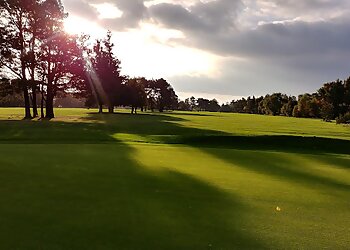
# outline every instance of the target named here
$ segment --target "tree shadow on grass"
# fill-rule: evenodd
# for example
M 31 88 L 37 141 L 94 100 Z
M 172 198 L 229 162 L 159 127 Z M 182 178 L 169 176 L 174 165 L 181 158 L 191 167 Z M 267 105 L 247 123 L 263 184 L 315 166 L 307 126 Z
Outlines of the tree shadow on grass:
M 170 115 L 175 114 L 173 115 L 189 116 L 207 117 L 213 117 L 216 115 L 207 113 L 201 113 L 197 111 L 192 111 L 194 112 L 187 111 L 189 112 L 181 112 L 173 113 L 165 112 L 162 114 L 166 115 Z
M 241 230 L 247 208 L 237 198 L 202 181 L 184 174 L 168 170 L 148 170 L 133 159 L 134 149 L 123 143 L 113 145 L 65 145 L 62 149 L 62 145 L 8 145 L 1 149 L 5 156 L 0 161 L 2 188 L 0 192 L 2 199 L 0 210 L 2 217 L 0 225 L 0 237 L 4 249 L 259 249 L 266 248 L 254 237 L 253 232 Z
M 309 137 L 293 136 L 235 136 L 220 131 L 206 130 L 182 126 L 179 122 L 186 121 L 182 118 L 169 116 L 164 115 L 154 115 L 141 119 L 145 122 L 142 129 L 124 125 L 119 127 L 119 130 L 112 126 L 110 127 L 110 131 L 117 131 L 121 133 L 136 134 L 144 137 L 151 136 L 154 142 L 169 144 L 181 144 L 197 148 L 216 157 L 224 160 L 231 164 L 240 166 L 259 173 L 277 177 L 297 183 L 316 187 L 322 185 L 335 189 L 350 190 L 349 184 L 337 181 L 329 177 L 325 176 L 316 175 L 310 171 L 310 166 L 305 166 L 303 161 L 298 162 L 291 158 L 279 153 L 294 153 L 304 155 L 308 155 L 319 156 L 319 160 L 329 164 L 331 162 L 337 166 L 344 168 L 349 168 L 350 161 L 347 159 L 338 159 L 334 162 L 335 156 L 331 159 L 324 157 L 330 154 L 350 154 L 350 141 L 332 138 Z M 219 149 L 236 149 L 240 152 L 229 152 Z M 260 151 L 255 153 L 253 158 L 251 151 Z M 130 119 L 138 119 L 133 117 Z
M 248 209 L 243 202 L 233 195 L 197 179 L 174 171 L 148 171 L 133 158 L 134 149 L 123 141 L 117 139 L 114 134 L 129 134 L 143 137 L 156 136 L 160 143 L 179 144 L 195 148 L 231 164 L 259 173 L 279 178 L 295 183 L 315 187 L 326 186 L 332 189 L 349 190 L 349 186 L 341 182 L 302 170 L 301 166 L 290 167 L 293 161 L 277 153 L 299 153 L 325 156 L 330 153 L 345 154 L 349 148 L 349 141 L 327 138 L 318 138 L 283 136 L 234 136 L 223 132 L 186 127 L 179 124 L 185 119 L 168 115 L 148 115 L 136 116 L 121 114 L 109 116 L 90 114 L 84 122 L 0 122 L 0 143 L 33 144 L 46 144 L 42 145 L 6 145 L 2 151 L 5 156 L 2 163 L 2 184 L 6 186 L 3 196 L 5 200 L 0 207 L 5 218 L 0 228 L 5 242 L 12 242 L 16 240 L 13 235 L 22 235 L 23 245 L 16 245 L 21 249 L 27 243 L 34 247 L 41 244 L 55 248 L 116 248 L 177 249 L 245 249 L 265 248 L 264 243 L 256 239 L 253 230 L 242 230 Z M 73 145 L 75 144 L 95 144 L 93 145 Z

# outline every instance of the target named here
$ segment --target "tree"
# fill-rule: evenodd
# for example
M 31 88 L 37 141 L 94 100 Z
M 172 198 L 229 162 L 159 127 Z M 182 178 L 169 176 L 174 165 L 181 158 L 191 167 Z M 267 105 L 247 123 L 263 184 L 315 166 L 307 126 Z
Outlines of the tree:
M 178 108 L 176 109 L 183 111 L 189 111 L 193 110 L 191 108 L 191 106 L 188 101 L 190 99 L 188 98 L 184 101 L 179 101 L 178 106 Z
M 197 104 L 199 111 L 207 111 L 208 109 L 208 108 L 210 101 L 208 99 L 202 98 L 198 98 L 197 100 Z
M 147 102 L 149 107 L 153 112 L 154 108 L 156 108 L 161 112 L 162 112 L 167 109 L 176 109 L 178 105 L 178 98 L 174 90 L 170 84 L 165 80 L 165 79 L 161 78 L 160 79 L 152 80 L 146 82 L 145 90 L 147 94 Z
M 299 97 L 296 114 L 298 118 L 299 117 L 310 118 L 315 118 L 320 117 L 320 102 L 317 97 L 316 95 L 304 94 L 305 95 L 300 95 Z
M 212 112 L 218 112 L 220 110 L 220 106 L 217 100 L 215 99 L 211 99 L 213 100 L 210 100 L 208 104 L 207 111 Z
M 121 97 L 118 99 L 120 100 L 119 104 L 126 106 L 131 106 L 132 110 L 131 111 L 132 114 L 137 113 L 137 108 L 139 108 L 144 109 L 142 108 L 146 105 L 147 99 L 147 98 L 145 90 L 143 83 L 145 79 L 143 78 L 132 78 L 127 80 L 125 85 L 122 86 Z
M 77 43 L 77 37 L 75 36 L 69 35 L 64 32 L 63 21 L 66 16 L 63 6 L 60 0 L 47 0 L 42 3 L 45 13 L 45 29 L 43 29 L 39 36 L 42 42 L 40 50 L 40 54 L 38 57 L 40 67 L 39 72 L 45 85 L 46 91 L 46 113 L 45 117 L 49 119 L 54 118 L 54 98 L 58 92 L 64 92 L 68 87 L 70 82 L 73 77 L 72 67 L 76 61 L 82 60 L 82 52 Z
M 293 111 L 295 106 L 296 106 L 298 102 L 297 102 L 295 97 L 294 96 L 292 97 L 288 97 L 288 102 L 283 104 L 282 108 L 281 109 L 281 114 L 289 117 L 293 116 Z
M 262 111 L 264 114 L 273 115 L 280 115 L 282 106 L 283 106 L 286 101 L 284 101 L 288 98 L 286 96 L 281 94 L 282 93 L 275 93 L 271 95 L 267 95 L 262 102 L 262 106 L 261 107 Z
M 97 40 L 95 45 L 93 49 L 94 55 L 91 60 L 93 69 L 96 73 L 92 75 L 97 77 L 99 79 L 95 79 L 93 82 L 97 95 L 101 113 L 102 109 L 102 104 L 104 104 L 108 107 L 109 113 L 114 113 L 114 107 L 118 102 L 118 93 L 121 89 L 122 82 L 124 81 L 125 77 L 121 76 L 120 71 L 120 61 L 114 56 L 113 49 L 114 45 L 111 40 L 112 34 L 109 30 L 105 39 L 101 41 Z
M 18 79 L 23 93 L 25 108 L 25 119 L 28 119 L 32 118 L 30 107 L 29 91 L 28 89 L 29 85 L 27 68 L 28 62 L 28 51 L 31 51 L 29 46 L 31 37 L 29 33 L 30 30 L 29 26 L 30 24 L 29 20 L 31 8 L 38 3 L 34 0 L 2 0 L 0 3 L 0 20 L 1 18 L 0 27 L 0 51 L 1 55 L 0 62 L 0 67 L 6 70 L 11 77 Z
M 245 108 L 247 104 L 247 100 L 244 98 L 241 99 L 236 101 L 234 100 L 233 100 L 230 105 L 231 106 L 232 112 L 237 113 L 244 113 L 244 108 Z
M 325 101 L 322 101 L 321 107 L 320 110 L 320 114 L 321 118 L 325 121 L 329 121 L 333 119 L 334 117 L 334 108 L 332 104 Z
M 227 113 L 232 112 L 231 106 L 228 104 L 223 104 L 220 109 L 219 112 Z
M 189 100 L 190 105 L 191 107 L 191 111 L 195 110 L 197 106 L 197 102 L 195 97 L 193 96 L 191 96 Z
M 318 90 L 318 94 L 320 98 L 324 103 L 327 102 L 333 105 L 333 118 L 337 117 L 342 114 L 345 114 L 348 108 L 346 105 L 346 91 L 345 86 L 342 81 L 338 79 L 336 81 L 324 84 L 323 87 Z

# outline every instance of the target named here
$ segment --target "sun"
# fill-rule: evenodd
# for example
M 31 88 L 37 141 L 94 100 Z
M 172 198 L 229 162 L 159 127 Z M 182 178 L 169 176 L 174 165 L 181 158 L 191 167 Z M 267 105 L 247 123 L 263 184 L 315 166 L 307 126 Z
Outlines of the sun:
M 64 22 L 64 27 L 66 32 L 70 34 L 87 34 L 95 38 L 101 37 L 101 35 L 105 35 L 106 31 L 106 30 L 94 22 L 89 21 L 83 18 L 75 16 L 69 16 Z

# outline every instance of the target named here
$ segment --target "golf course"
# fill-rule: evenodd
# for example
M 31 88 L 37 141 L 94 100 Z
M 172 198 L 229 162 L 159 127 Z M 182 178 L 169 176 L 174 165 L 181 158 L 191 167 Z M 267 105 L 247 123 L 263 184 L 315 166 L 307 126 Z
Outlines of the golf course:
M 119 110 L 114 114 L 98 114 L 97 110 L 79 109 L 56 109 L 56 118 L 49 120 L 22 120 L 24 109 L 2 108 L 0 112 L 0 245 L 1 249 L 350 249 L 350 127 L 316 119 L 304 119 L 256 115 L 194 112 L 141 113 L 132 116 L 128 110 Z

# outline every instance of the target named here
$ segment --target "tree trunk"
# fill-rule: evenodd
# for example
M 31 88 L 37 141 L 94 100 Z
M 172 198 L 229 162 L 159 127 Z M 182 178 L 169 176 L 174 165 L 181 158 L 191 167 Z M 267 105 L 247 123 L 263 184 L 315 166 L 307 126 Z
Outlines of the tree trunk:
M 36 86 L 33 86 L 32 89 L 32 105 L 33 113 L 33 117 L 38 117 L 37 101 L 37 97 Z
M 103 112 L 103 105 L 100 104 L 99 107 L 99 113 L 102 114 Z
M 41 93 L 41 102 L 40 106 L 41 112 L 41 118 L 43 119 L 45 117 L 44 112 L 44 93 L 42 85 L 41 87 L 41 91 L 40 89 Z
M 108 108 L 108 112 L 111 114 L 115 113 L 114 112 L 114 106 L 109 106 Z
M 23 118 L 28 119 L 32 119 L 30 107 L 30 101 L 28 89 L 26 85 L 27 84 L 24 84 L 23 89 L 23 93 L 25 105 L 25 117 Z
M 48 119 L 50 119 L 54 118 L 54 113 L 53 102 L 54 98 L 52 86 L 51 84 L 48 84 L 47 92 L 46 103 L 46 116 L 44 116 Z
M 45 118 L 44 109 L 44 100 L 42 96 L 41 103 L 41 108 L 40 106 L 41 110 L 41 117 L 42 119 Z

